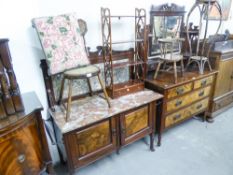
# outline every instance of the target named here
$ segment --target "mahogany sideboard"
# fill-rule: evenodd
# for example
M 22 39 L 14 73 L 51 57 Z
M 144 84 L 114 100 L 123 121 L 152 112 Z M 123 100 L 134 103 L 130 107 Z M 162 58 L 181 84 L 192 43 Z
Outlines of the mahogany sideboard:
M 163 96 L 150 90 L 145 90 L 110 100 L 111 104 L 111 108 L 109 108 L 105 100 L 101 97 L 97 95 L 77 100 L 72 102 L 70 118 L 68 122 L 65 121 L 65 110 L 63 106 L 55 106 L 55 111 L 50 110 L 51 115 L 54 122 L 58 147 L 62 155 L 62 159 L 67 161 L 70 174 L 73 174 L 75 170 L 87 165 L 106 155 L 107 155 L 115 151 L 119 152 L 119 149 L 131 143 L 148 135 L 150 135 L 150 147 L 151 151 L 154 151 L 154 140 L 156 108 L 156 104 Z
M 37 175 L 46 172 L 49 174 L 54 174 L 52 163 L 50 155 L 46 138 L 44 124 L 41 115 L 42 106 L 37 97 L 35 93 L 31 92 L 22 94 L 22 99 L 24 108 L 24 112 L 17 113 L 4 119 L 0 120 L 0 175 Z
M 159 146 L 161 143 L 161 135 L 164 130 L 176 125 L 190 118 L 195 115 L 199 114 L 204 113 L 203 118 L 205 120 L 209 105 L 209 101 L 212 96 L 212 88 L 216 78 L 217 71 L 213 71 L 209 72 L 205 72 L 202 76 L 197 72 L 185 72 L 183 77 L 179 76 L 177 84 L 173 83 L 173 75 L 164 72 L 157 77 L 157 79 L 153 79 L 153 76 L 149 77 L 145 80 L 145 84 L 146 88 L 154 90 L 164 95 L 162 107 L 160 111 L 161 115 L 157 115 L 157 119 L 158 143 Z

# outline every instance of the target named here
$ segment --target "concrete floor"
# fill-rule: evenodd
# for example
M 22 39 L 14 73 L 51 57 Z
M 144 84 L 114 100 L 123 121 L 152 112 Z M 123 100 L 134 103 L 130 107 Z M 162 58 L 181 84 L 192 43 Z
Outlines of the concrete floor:
M 162 136 L 162 147 L 156 147 L 156 152 L 149 152 L 149 146 L 145 144 L 149 139 L 140 140 L 122 149 L 120 155 L 112 154 L 76 172 L 77 175 L 233 175 L 233 108 L 232 108 L 218 116 L 213 124 L 204 123 L 194 119 L 189 120 L 182 124 L 165 132 Z M 58 175 L 63 175 L 68 174 L 66 167 L 59 165 L 55 167 L 55 169 Z

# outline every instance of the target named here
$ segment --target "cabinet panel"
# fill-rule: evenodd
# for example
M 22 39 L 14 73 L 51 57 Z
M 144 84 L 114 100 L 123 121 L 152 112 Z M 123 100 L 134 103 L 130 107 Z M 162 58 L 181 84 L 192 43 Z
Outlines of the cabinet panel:
M 232 80 L 233 78 L 233 68 L 232 70 L 233 64 L 233 59 L 228 59 L 230 60 L 221 61 L 218 69 L 222 71 L 219 71 L 217 78 L 215 90 L 214 97 L 217 97 L 222 95 L 232 90 L 233 90 Z
M 150 126 L 151 120 L 151 116 L 149 112 L 148 106 L 143 106 L 145 107 L 141 107 L 136 110 L 133 111 L 125 114 L 126 115 L 121 116 L 121 143 L 124 145 L 134 141 L 142 137 L 143 137 L 150 132 L 151 127 Z
M 87 129 L 77 133 L 77 138 L 79 155 L 82 156 L 83 156 L 97 150 L 110 144 L 111 142 L 111 137 L 110 122 L 108 121 L 106 121 Z
M 35 118 L 26 125 L 16 130 L 10 134 L 3 136 L 0 141 L 0 174 L 8 175 L 12 175 L 31 174 L 29 175 L 37 174 L 41 171 L 44 166 L 42 159 L 42 151 L 41 144 L 39 140 L 38 130 Z
M 148 106 L 144 107 L 128 114 L 126 115 L 125 116 L 125 133 L 126 137 L 128 137 L 147 127 L 148 127 L 148 107 L 146 107 Z

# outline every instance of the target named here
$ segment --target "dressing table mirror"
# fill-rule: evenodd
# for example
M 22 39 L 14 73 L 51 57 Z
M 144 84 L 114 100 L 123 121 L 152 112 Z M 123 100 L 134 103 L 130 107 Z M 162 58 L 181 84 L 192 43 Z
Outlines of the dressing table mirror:
M 153 58 L 160 54 L 159 41 L 158 43 L 159 39 L 164 38 L 173 38 L 180 37 L 181 30 L 183 27 L 183 20 L 185 12 L 185 7 L 183 6 L 179 6 L 173 3 L 171 4 L 164 4 L 157 6 L 152 5 L 151 7 L 150 16 L 150 24 L 149 45 L 149 58 Z

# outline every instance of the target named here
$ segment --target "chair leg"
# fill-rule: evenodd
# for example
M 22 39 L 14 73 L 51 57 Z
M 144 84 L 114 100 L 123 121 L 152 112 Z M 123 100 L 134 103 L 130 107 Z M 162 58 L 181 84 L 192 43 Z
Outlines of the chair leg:
M 90 96 L 93 96 L 93 93 L 90 81 L 90 78 L 88 76 L 87 81 L 88 87 L 90 92 Z
M 61 83 L 60 96 L 59 94 L 58 105 L 62 104 L 61 103 L 63 94 L 65 79 L 65 78 L 64 76 Z
M 97 75 L 98 77 L 98 79 L 103 90 L 105 98 L 108 104 L 109 108 L 111 107 L 110 101 L 107 93 L 102 81 L 99 74 Z
M 174 75 L 175 83 L 177 83 L 177 72 L 176 61 L 173 62 L 174 68 Z
M 184 74 L 184 63 L 182 58 L 181 60 L 181 75 L 183 78 Z
M 209 59 L 207 61 L 209 68 L 210 71 L 212 71 L 212 68 L 210 64 Z
M 162 63 L 160 61 L 157 67 L 154 75 L 154 79 L 156 79 L 159 71 Z
M 66 118 L 66 122 L 67 122 L 70 116 L 70 111 L 72 99 L 72 86 L 73 80 L 69 80 L 69 89 L 68 96 L 67 109 Z

